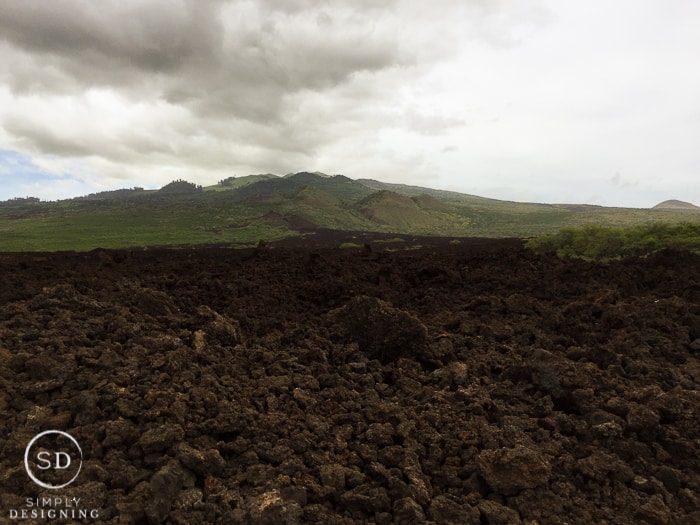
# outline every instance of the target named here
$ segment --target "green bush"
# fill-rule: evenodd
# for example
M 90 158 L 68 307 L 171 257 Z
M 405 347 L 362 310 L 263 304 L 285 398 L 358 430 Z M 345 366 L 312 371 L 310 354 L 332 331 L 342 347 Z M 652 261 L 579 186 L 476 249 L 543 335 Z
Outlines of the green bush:
M 564 257 L 576 257 L 593 260 L 607 260 L 629 256 L 642 256 L 664 249 L 684 250 L 700 253 L 700 224 L 694 223 L 669 224 L 663 223 L 655 223 L 647 225 L 624 228 L 617 228 L 594 225 L 590 225 L 580 228 L 565 228 L 556 233 L 531 239 L 526 246 L 538 253 L 549 253 Z
M 170 194 L 181 194 L 200 193 L 203 191 L 203 187 L 199 185 L 180 179 L 170 182 L 170 183 L 162 187 L 159 191 L 159 193 Z

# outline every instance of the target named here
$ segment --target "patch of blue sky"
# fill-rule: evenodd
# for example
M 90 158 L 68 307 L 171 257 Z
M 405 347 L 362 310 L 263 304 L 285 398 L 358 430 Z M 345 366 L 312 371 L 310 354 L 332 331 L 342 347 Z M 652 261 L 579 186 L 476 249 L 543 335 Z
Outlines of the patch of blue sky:
M 0 149 L 0 200 L 5 200 L 17 197 L 38 197 L 44 200 L 53 200 L 75 196 L 84 193 L 83 190 L 88 187 L 80 178 L 66 173 L 57 174 L 47 172 L 37 165 L 30 156 L 11 150 Z

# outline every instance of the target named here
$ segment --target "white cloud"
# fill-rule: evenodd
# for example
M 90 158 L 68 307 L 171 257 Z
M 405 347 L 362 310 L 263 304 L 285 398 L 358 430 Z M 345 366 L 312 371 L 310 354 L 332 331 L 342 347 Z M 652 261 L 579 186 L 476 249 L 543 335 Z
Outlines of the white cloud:
M 694 22 L 700 15 L 700 4 L 687 0 L 667 4 L 659 0 L 604 2 L 485 0 L 423 2 L 410 0 L 340 2 L 307 0 L 150 0 L 136 3 L 69 0 L 60 3 L 0 1 L 0 148 L 26 153 L 51 174 L 73 173 L 89 186 L 160 185 L 177 176 L 209 184 L 232 173 L 293 171 L 309 169 L 416 184 L 438 184 L 470 193 L 506 198 L 529 195 L 540 200 L 620 199 L 620 203 L 653 205 L 655 191 L 674 191 L 700 202 L 700 196 L 683 190 L 700 168 L 696 137 L 700 136 L 700 70 L 695 66 L 700 40 Z M 616 171 L 624 174 L 628 187 L 609 184 Z M 654 181 L 662 172 L 667 181 L 660 190 Z

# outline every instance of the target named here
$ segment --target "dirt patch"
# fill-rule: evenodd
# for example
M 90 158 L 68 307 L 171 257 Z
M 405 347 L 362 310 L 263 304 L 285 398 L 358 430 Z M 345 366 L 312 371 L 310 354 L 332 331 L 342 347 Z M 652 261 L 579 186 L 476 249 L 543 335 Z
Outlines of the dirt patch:
M 515 240 L 420 240 L 421 249 L 395 251 L 363 237 L 357 250 L 283 243 L 246 251 L 222 249 L 99 251 L 83 254 L 0 254 L 0 511 L 6 521 L 12 509 L 27 509 L 27 497 L 81 497 L 80 508 L 99 508 L 99 523 L 296 523 L 573 524 L 610 523 L 691 524 L 700 522 L 700 356 L 695 342 L 700 336 L 700 256 L 668 252 L 645 258 L 602 264 L 534 256 Z M 28 478 L 22 460 L 31 437 L 49 428 L 68 432 L 80 443 L 85 461 L 75 482 L 62 490 L 44 490 Z

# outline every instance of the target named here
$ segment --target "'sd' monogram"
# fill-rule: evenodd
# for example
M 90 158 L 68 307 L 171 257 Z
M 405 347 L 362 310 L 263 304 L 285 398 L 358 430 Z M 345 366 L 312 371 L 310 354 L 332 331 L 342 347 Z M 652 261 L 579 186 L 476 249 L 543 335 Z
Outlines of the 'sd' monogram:
M 37 454 L 37 462 L 40 464 L 36 466 L 42 470 L 47 470 L 52 468 L 60 470 L 69 468 L 71 464 L 71 458 L 69 454 L 64 452 L 54 452 L 55 459 L 55 463 L 52 463 L 51 458 L 51 453 L 47 451 L 42 451 Z
M 78 442 L 68 433 L 57 430 L 48 430 L 35 435 L 26 447 L 24 459 L 25 468 L 31 480 L 41 487 L 49 489 L 60 489 L 66 487 L 76 480 L 82 466 L 82 451 Z

